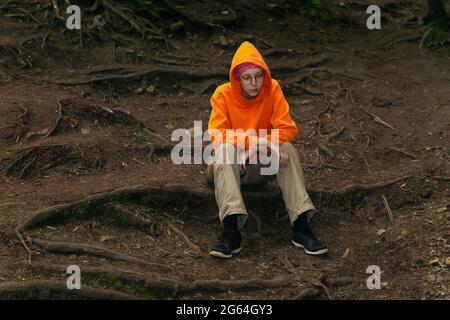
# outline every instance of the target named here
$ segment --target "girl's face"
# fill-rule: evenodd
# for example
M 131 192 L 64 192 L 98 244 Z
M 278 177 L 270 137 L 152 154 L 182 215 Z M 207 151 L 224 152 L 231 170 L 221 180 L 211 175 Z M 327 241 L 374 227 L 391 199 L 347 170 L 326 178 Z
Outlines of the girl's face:
M 264 70 L 260 68 L 256 67 L 257 68 L 251 68 L 244 71 L 240 76 L 240 82 L 242 90 L 243 96 L 247 99 L 253 99 L 258 96 L 260 90 L 263 84 L 264 78 Z

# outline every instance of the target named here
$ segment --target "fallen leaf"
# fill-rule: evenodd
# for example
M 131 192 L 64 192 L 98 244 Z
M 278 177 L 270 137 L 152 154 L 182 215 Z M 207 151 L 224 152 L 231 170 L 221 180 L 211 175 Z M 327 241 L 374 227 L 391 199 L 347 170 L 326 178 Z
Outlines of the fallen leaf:
M 351 249 L 347 248 L 342 257 L 344 259 L 348 258 L 350 250 Z
M 429 265 L 433 265 L 431 266 L 435 265 L 439 265 L 439 259 L 434 259 L 429 261 Z

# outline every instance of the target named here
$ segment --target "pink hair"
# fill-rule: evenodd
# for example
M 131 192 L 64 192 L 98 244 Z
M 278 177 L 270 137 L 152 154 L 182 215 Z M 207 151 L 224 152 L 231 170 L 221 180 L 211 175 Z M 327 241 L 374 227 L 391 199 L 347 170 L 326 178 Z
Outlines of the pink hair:
M 260 67 L 254 64 L 249 62 L 245 62 L 245 63 L 240 64 L 234 68 L 233 74 L 238 81 L 242 73 L 248 69 L 255 68 L 260 68 Z

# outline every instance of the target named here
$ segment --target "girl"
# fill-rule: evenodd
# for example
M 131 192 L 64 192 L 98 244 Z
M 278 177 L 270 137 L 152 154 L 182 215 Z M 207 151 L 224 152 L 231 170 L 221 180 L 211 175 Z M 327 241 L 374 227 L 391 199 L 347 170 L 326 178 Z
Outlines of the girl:
M 307 254 L 318 255 L 328 252 L 326 245 L 315 237 L 308 224 L 316 210 L 305 189 L 304 178 L 297 151 L 291 143 L 299 130 L 289 114 L 289 107 L 278 82 L 271 77 L 269 68 L 256 48 L 250 42 L 243 42 L 234 55 L 229 73 L 230 82 L 223 84 L 216 89 L 211 99 L 212 110 L 207 129 L 215 134 L 210 134 L 214 145 L 215 155 L 208 166 L 209 179 L 214 182 L 216 199 L 219 209 L 219 217 L 223 229 L 218 241 L 210 253 L 213 257 L 230 258 L 241 251 L 241 236 L 240 232 L 248 217 L 240 189 L 240 185 L 259 184 L 275 178 L 275 175 L 267 176 L 260 175 L 260 165 L 242 165 L 228 161 L 217 161 L 218 155 L 222 154 L 231 159 L 236 159 L 239 152 L 238 148 L 244 146 L 247 151 L 245 155 L 247 162 L 250 155 L 248 150 L 264 140 L 269 150 L 271 144 L 279 145 L 279 169 L 276 175 L 288 213 L 293 233 L 292 243 L 297 247 L 303 248 Z M 245 131 L 251 129 L 266 129 L 268 134 L 263 140 L 257 136 L 246 134 Z M 243 133 L 231 135 L 225 129 L 242 129 Z M 221 132 L 222 140 L 213 135 Z M 278 129 L 278 135 L 272 134 L 273 129 Z

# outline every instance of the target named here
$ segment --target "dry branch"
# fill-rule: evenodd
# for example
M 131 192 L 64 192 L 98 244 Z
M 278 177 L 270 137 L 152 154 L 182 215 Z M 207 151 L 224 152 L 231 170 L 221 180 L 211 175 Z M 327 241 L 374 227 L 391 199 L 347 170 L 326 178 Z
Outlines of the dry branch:
M 97 246 L 85 244 L 72 243 L 64 242 L 55 242 L 34 238 L 29 241 L 51 253 L 72 254 L 79 254 L 105 258 L 113 260 L 122 261 L 139 264 L 146 266 L 157 267 L 172 271 L 175 271 L 171 266 L 148 261 L 144 260 L 117 252 L 112 250 Z

